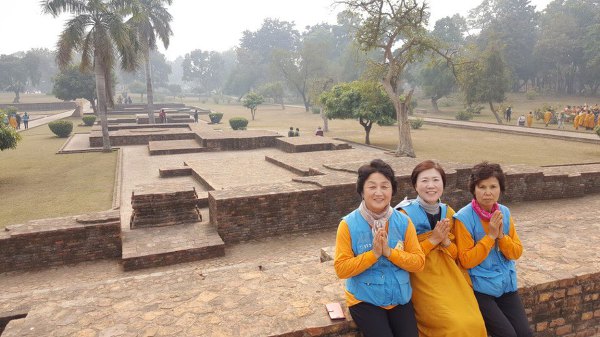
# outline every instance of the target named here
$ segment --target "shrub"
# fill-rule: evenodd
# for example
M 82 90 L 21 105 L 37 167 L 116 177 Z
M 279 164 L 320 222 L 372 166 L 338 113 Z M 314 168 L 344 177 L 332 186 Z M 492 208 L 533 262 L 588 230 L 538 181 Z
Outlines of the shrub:
M 8 116 L 12 115 L 17 113 L 18 109 L 16 107 L 12 106 L 8 106 L 5 110 Z
M 311 108 L 311 112 L 314 114 L 320 114 L 321 112 L 321 108 L 319 107 L 314 106 L 312 107 Z
M 528 90 L 526 93 L 526 96 L 527 100 L 534 100 L 536 99 L 538 95 L 536 91 L 532 90 Z
M 455 116 L 455 117 L 457 120 L 466 121 L 471 120 L 473 117 L 473 113 L 468 111 L 459 111 Z
M 391 126 L 395 124 L 396 122 L 397 121 L 393 118 L 386 116 L 384 116 L 376 123 L 380 126 Z
M 598 125 L 594 127 L 593 131 L 600 137 L 600 125 Z
M 16 132 L 16 130 L 9 126 L 4 125 L 0 120 L 0 151 L 7 149 L 16 149 L 17 143 L 21 138 L 20 134 Z M 2 114 L 0 114 L 0 118 L 2 118 Z
M 210 119 L 212 124 L 216 124 L 220 123 L 221 120 L 223 116 L 223 113 L 217 112 L 210 112 L 208 115 Z
M 234 117 L 230 119 L 229 122 L 230 125 L 233 130 L 245 130 L 248 124 L 248 120 L 246 118 L 242 117 Z
M 92 126 L 94 123 L 96 119 L 96 116 L 92 115 L 87 115 L 82 117 L 83 123 L 87 126 Z
M 63 120 L 59 120 L 57 121 L 53 121 L 48 124 L 49 127 L 52 132 L 56 135 L 61 138 L 65 138 L 69 136 L 73 129 L 73 123 L 70 121 Z
M 414 119 L 410 119 L 409 122 L 411 128 L 416 130 L 422 127 L 424 123 L 424 119 L 420 118 L 416 118 Z
M 465 108 L 465 112 L 468 112 L 472 114 L 481 114 L 481 110 L 483 110 L 483 106 L 477 105 L 467 105 Z M 471 118 L 473 117 L 472 115 Z

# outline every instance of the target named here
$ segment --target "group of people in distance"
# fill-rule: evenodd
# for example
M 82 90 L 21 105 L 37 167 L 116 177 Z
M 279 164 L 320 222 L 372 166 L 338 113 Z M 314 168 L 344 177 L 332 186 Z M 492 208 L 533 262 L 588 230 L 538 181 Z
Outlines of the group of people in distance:
M 564 129 L 566 123 L 573 122 L 573 126 L 577 131 L 580 127 L 589 130 L 593 130 L 596 126 L 600 126 L 600 106 L 597 104 L 590 106 L 587 104 L 575 106 L 567 105 L 564 109 L 556 112 L 547 109 L 542 115 L 545 126 L 548 127 L 554 116 L 559 129 Z M 520 116 L 517 121 L 517 125 L 522 126 L 532 127 L 534 116 L 533 112 L 530 111 L 527 116 L 523 115 Z M 508 108 L 505 113 L 505 117 L 510 115 Z
M 515 262 L 521 255 L 523 249 L 508 208 L 497 203 L 505 189 L 505 176 L 500 165 L 486 162 L 475 165 L 470 174 L 469 189 L 474 199 L 457 212 L 440 201 L 446 182 L 445 172 L 439 164 L 430 160 L 423 161 L 414 168 L 411 175 L 411 183 L 417 194 L 416 199 L 404 200 L 393 208 L 390 201 L 398 189 L 393 168 L 382 160 L 376 159 L 358 169 L 356 190 L 362 200 L 357 209 L 343 217 L 337 230 L 334 267 L 338 277 L 346 279 L 346 301 L 353 319 L 365 337 L 413 337 L 421 336 L 484 337 L 488 336 L 515 337 L 532 336 L 525 311 L 517 290 Z
M 6 124 L 4 125 L 10 126 L 17 130 L 21 130 L 21 124 L 22 122 L 24 126 L 24 130 L 29 128 L 29 121 L 30 117 L 28 113 L 26 111 L 22 117 L 20 113 L 15 113 L 8 115 L 4 115 L 4 116 L 2 123 Z

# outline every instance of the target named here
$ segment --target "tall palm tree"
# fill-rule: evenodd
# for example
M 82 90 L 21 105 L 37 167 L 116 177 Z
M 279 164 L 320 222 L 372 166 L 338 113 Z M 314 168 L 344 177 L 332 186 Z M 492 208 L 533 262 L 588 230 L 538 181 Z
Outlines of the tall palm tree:
M 157 49 L 157 38 L 161 40 L 166 50 L 169 45 L 169 37 L 173 34 L 170 25 L 172 19 L 171 15 L 163 5 L 172 5 L 172 0 L 134 0 L 130 2 L 132 16 L 127 22 L 133 29 L 137 37 L 139 50 L 143 59 L 145 66 L 147 93 L 147 111 L 150 123 L 155 123 L 153 103 L 153 95 L 152 80 L 150 62 L 150 51 Z
M 130 29 L 124 22 L 123 17 L 126 13 L 125 0 L 43 0 L 41 4 L 43 11 L 56 17 L 64 13 L 74 14 L 72 18 L 66 23 L 57 43 L 58 50 L 56 59 L 60 68 L 65 69 L 71 62 L 74 50 L 80 52 L 82 56 L 80 68 L 89 71 L 93 70 L 95 75 L 99 114 L 101 121 L 103 140 L 103 152 L 110 152 L 111 148 L 107 120 L 107 104 L 113 106 L 112 73 L 113 67 L 119 57 L 122 68 L 127 71 L 132 71 L 136 68 L 135 47 L 135 37 Z

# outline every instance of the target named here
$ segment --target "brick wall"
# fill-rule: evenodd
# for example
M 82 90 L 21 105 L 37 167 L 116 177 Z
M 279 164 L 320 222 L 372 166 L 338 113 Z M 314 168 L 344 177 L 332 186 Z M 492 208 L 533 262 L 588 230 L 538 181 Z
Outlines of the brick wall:
M 0 232 L 0 272 L 54 266 L 91 260 L 121 258 L 121 245 L 119 211 L 100 213 L 86 216 L 36 220 L 20 225 L 7 226 L 8 231 Z
M 519 292 L 522 299 L 535 337 L 592 337 L 600 335 L 600 272 L 551 282 L 520 289 Z M 358 331 L 355 324 L 350 320 L 333 322 L 327 326 L 318 326 L 274 336 L 271 337 L 342 337 L 358 337 L 362 336 Z M 324 311 L 323 315 L 327 315 Z
M 36 111 L 47 111 L 64 110 L 68 110 L 75 109 L 77 104 L 76 102 L 50 102 L 48 103 L 29 103 L 7 104 L 0 104 L 0 109 L 4 109 L 10 106 L 13 106 L 17 108 L 19 112 Z

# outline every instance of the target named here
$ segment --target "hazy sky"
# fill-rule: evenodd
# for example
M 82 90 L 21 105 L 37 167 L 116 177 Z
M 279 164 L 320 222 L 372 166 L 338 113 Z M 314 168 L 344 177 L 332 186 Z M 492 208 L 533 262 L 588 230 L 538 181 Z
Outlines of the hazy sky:
M 169 9 L 174 18 L 172 24 L 173 35 L 169 49 L 164 52 L 170 60 L 196 49 L 224 51 L 238 44 L 244 30 L 258 30 L 266 17 L 295 22 L 298 30 L 302 31 L 306 25 L 313 25 L 321 22 L 336 23 L 336 13 L 344 9 L 340 6 L 332 7 L 330 0 L 217 0 L 208 1 L 187 0 L 174 0 Z M 65 19 L 69 16 L 54 19 L 49 15 L 41 14 L 40 0 L 0 0 L 0 13 L 3 13 L 0 23 L 0 54 L 7 54 L 42 47 L 54 49 Z M 432 23 L 443 17 L 459 13 L 465 16 L 469 10 L 477 6 L 482 0 L 428 0 Z M 532 4 L 537 6 L 537 11 L 544 8 L 551 0 L 531 0 Z

